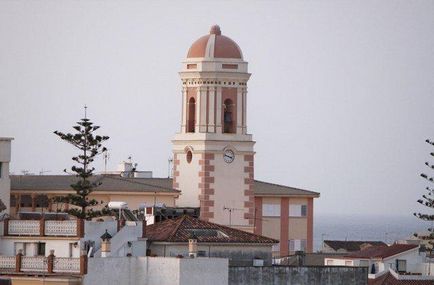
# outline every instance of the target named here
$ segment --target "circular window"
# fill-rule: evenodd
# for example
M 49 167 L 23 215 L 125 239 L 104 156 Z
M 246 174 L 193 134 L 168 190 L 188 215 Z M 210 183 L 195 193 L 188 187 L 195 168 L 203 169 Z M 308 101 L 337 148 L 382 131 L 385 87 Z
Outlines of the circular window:
M 190 163 L 191 163 L 192 159 L 192 152 L 190 151 L 188 151 L 186 155 L 187 162 Z

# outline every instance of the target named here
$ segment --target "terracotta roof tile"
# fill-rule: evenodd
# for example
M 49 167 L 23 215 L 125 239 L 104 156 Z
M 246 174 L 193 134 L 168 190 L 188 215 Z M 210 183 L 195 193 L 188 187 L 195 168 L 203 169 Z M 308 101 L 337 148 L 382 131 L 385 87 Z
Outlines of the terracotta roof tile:
M 434 284 L 434 280 L 397 280 L 392 274 L 388 273 L 385 274 L 375 279 L 368 279 L 368 285 L 432 285 Z
M 343 249 L 349 252 L 358 251 L 360 251 L 364 245 L 379 246 L 387 246 L 387 244 L 381 241 L 351 241 L 331 240 L 324 240 L 324 244 L 328 244 L 327 245 L 335 250 Z
M 189 239 L 195 236 L 199 242 L 233 243 L 278 243 L 278 241 L 270 238 L 236 229 L 213 223 L 205 221 L 185 215 L 175 219 L 171 219 L 147 226 L 146 235 L 149 241 L 180 242 L 188 242 Z
M 369 247 L 357 252 L 355 252 L 346 256 L 346 257 L 353 258 L 372 258 L 383 259 L 400 253 L 413 249 L 420 247 L 418 245 L 406 244 L 394 244 L 390 246 L 373 246 Z

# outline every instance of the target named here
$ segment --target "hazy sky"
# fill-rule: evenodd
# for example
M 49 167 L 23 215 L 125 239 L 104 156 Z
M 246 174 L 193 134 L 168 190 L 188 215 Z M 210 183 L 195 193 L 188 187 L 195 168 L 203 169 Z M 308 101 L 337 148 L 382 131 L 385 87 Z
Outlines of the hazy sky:
M 181 86 L 178 71 L 191 43 L 208 32 L 211 24 L 220 24 L 223 33 L 236 41 L 242 49 L 252 75 L 248 87 L 248 129 L 256 141 L 255 174 L 257 179 L 308 189 L 321 192 L 321 198 L 316 200 L 316 213 L 410 215 L 417 207 L 416 201 L 424 191 L 425 183 L 419 176 L 432 149 L 423 141 L 429 137 L 434 139 L 434 1 L 344 1 L 154 1 L 0 1 L 0 136 L 14 136 L 12 171 L 18 174 L 24 169 L 37 174 L 43 169 L 49 174 L 57 174 L 71 165 L 72 148 L 52 134 L 53 130 L 69 131 L 72 124 L 82 117 L 84 104 L 89 105 L 89 117 L 102 126 L 101 133 L 111 137 L 108 143 L 110 153 L 109 168 L 114 169 L 120 161 L 131 155 L 141 170 L 153 170 L 155 176 L 167 176 L 167 160 L 171 155 L 171 139 L 180 126 Z M 101 158 L 96 166 L 103 171 L 103 163 Z

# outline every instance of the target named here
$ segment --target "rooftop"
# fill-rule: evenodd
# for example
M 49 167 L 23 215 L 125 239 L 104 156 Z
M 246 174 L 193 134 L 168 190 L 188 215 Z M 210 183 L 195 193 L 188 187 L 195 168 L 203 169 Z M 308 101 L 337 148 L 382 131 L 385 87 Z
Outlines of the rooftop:
M 397 279 L 389 272 L 377 278 L 373 279 L 368 279 L 368 285 L 433 285 L 434 281 L 432 280 L 399 280 Z
M 90 180 L 103 183 L 94 190 L 99 191 L 115 192 L 119 191 L 130 192 L 148 192 L 179 193 L 179 190 L 173 189 L 172 186 L 172 181 L 166 178 L 125 178 L 118 175 L 96 175 Z M 74 176 L 70 175 L 11 175 L 11 189 L 14 191 L 18 190 L 43 191 L 71 191 L 72 189 L 70 185 L 76 182 L 78 178 Z
M 105 191 L 114 192 L 118 191 L 133 192 L 140 192 L 179 193 L 180 191 L 172 188 L 172 178 L 125 178 L 118 175 L 97 175 L 92 178 L 102 183 L 95 191 Z M 72 191 L 70 185 L 76 181 L 77 177 L 69 175 L 11 175 L 11 187 L 12 191 Z M 319 193 L 307 190 L 281 185 L 255 180 L 254 183 L 254 196 L 300 196 L 319 197 Z
M 171 219 L 167 220 L 147 226 L 146 233 L 146 237 L 150 241 L 173 242 L 188 242 L 188 240 L 194 237 L 200 242 L 231 243 L 262 243 L 271 244 L 278 243 L 278 241 L 274 239 L 224 226 L 184 215 L 175 219 Z
M 409 244 L 395 244 L 388 246 L 374 246 L 368 247 L 360 251 L 352 253 L 344 257 L 355 258 L 378 259 L 382 259 L 402 253 L 411 250 L 416 249 L 420 246 Z
M 328 246 L 337 251 L 341 249 L 342 249 L 348 252 L 360 251 L 361 250 L 367 246 L 387 246 L 387 244 L 381 241 L 351 241 L 331 240 L 324 240 L 324 244 L 328 245 Z
M 241 50 L 239 46 L 231 39 L 221 34 L 221 28 L 217 25 L 212 26 L 208 35 L 203 36 L 194 42 L 191 46 L 188 52 L 187 58 L 226 58 L 241 59 L 243 58 Z

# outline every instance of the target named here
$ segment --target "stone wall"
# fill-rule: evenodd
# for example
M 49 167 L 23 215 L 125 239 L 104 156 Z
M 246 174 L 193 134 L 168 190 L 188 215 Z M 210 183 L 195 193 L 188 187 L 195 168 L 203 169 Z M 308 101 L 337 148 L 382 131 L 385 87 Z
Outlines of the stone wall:
M 368 267 L 332 267 L 334 266 L 304 267 L 272 266 L 274 267 L 229 267 L 229 285 L 266 284 L 275 285 L 279 284 L 298 285 L 367 285 L 368 275 Z
M 228 284 L 228 260 L 220 258 L 175 258 L 153 257 L 109 257 L 105 258 L 90 258 L 88 262 L 88 274 L 84 276 L 82 285 L 93 285 L 97 284 L 112 285 L 151 285 L 155 284 L 174 285 L 187 285 L 194 284 L 213 285 Z

